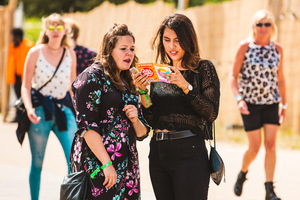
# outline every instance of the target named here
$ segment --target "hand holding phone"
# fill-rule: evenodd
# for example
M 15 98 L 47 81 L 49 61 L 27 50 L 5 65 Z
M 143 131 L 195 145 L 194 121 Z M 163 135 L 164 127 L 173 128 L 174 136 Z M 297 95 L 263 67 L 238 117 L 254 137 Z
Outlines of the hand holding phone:
M 139 73 L 138 69 L 135 67 L 130 68 L 129 70 L 133 76 L 137 74 L 138 73 Z

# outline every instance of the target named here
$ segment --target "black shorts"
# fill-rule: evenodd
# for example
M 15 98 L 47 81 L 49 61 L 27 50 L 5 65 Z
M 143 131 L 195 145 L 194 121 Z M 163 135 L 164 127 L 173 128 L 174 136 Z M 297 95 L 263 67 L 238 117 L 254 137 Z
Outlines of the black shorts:
M 258 105 L 247 103 L 248 109 L 250 113 L 249 115 L 242 115 L 244 126 L 245 131 L 250 131 L 254 130 L 259 129 L 265 124 L 271 124 L 280 125 L 279 122 L 279 115 L 278 111 L 279 104 L 277 103 L 269 105 Z

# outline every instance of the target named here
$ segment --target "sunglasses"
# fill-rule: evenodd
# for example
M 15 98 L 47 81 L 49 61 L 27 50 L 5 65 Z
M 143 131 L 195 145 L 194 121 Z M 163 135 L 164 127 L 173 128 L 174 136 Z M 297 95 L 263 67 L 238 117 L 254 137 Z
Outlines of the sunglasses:
M 64 28 L 64 26 L 63 25 L 53 26 L 54 25 L 49 25 L 48 30 L 50 31 L 54 31 L 55 30 L 55 26 L 56 28 L 58 31 L 62 31 Z
M 268 22 L 266 23 L 260 23 L 262 22 L 258 23 L 255 25 L 258 27 L 266 26 L 264 27 L 270 27 L 272 24 Z

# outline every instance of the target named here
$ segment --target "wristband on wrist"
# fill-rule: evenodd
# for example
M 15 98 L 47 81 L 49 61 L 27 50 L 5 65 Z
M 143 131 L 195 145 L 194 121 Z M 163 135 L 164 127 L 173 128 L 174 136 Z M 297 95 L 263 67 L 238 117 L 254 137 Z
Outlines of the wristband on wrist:
M 288 105 L 288 103 L 284 104 L 281 104 L 280 102 L 280 108 L 283 109 L 287 109 Z
M 146 95 L 148 93 L 148 89 L 146 87 L 145 91 L 138 89 L 139 94 L 142 95 Z
M 145 91 L 143 91 L 138 88 L 138 90 L 140 95 L 145 95 L 147 101 L 146 106 L 150 105 L 148 104 L 152 105 L 152 102 L 151 104 L 149 98 L 148 94 L 148 90 L 146 87 Z
M 240 94 L 239 94 L 235 96 L 235 99 L 237 103 L 243 99 L 242 95 Z
M 91 175 L 91 178 L 94 179 L 94 178 L 100 170 L 98 167 Z
M 107 167 L 111 165 L 112 165 L 112 161 L 109 162 L 101 166 L 101 168 L 102 170 Z

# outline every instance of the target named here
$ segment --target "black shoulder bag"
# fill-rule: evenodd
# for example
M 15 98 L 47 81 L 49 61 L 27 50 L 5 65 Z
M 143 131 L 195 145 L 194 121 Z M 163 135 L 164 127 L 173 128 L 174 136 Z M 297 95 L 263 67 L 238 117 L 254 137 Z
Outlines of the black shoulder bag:
M 90 175 L 87 171 L 83 170 L 78 172 L 73 172 L 65 176 L 61 185 L 60 186 L 60 200 L 85 200 L 88 192 L 88 187 L 89 181 L 93 186 L 93 182 L 89 179 L 91 179 Z M 71 166 L 75 166 L 73 159 L 70 162 L 71 170 L 73 167 Z M 72 146 L 72 150 L 74 147 L 75 143 L 75 139 L 73 139 Z M 81 138 L 79 139 L 83 140 L 85 139 Z
M 27 115 L 27 111 L 26 110 L 21 96 L 15 103 L 15 105 L 16 109 L 20 111 L 20 117 L 18 120 L 18 126 L 16 132 L 17 138 L 20 144 L 22 145 L 25 135 L 26 132 L 28 132 L 30 125 L 30 121 Z M 33 96 L 36 94 L 50 82 L 53 78 L 58 70 L 59 67 L 64 57 L 66 49 L 64 47 L 62 56 L 58 64 L 54 73 L 50 79 L 42 86 L 37 90 L 32 89 L 31 95 Z
M 225 181 L 225 166 L 223 161 L 221 157 L 218 153 L 216 149 L 215 129 L 215 122 L 213 122 L 212 127 L 213 136 L 214 146 L 211 145 L 211 140 L 209 140 L 210 142 L 210 153 L 209 158 L 210 172 L 210 176 L 217 186 L 218 185 L 219 185 L 222 179 L 222 178 L 224 174 L 224 183 Z M 200 88 L 199 73 L 197 73 L 197 83 L 199 88 Z M 207 127 L 207 132 L 208 138 L 211 138 L 210 135 L 212 135 L 208 129 Z
M 210 154 L 209 158 L 210 166 L 210 175 L 212 179 L 215 183 L 217 185 L 219 185 L 222 179 L 222 178 L 224 174 L 224 183 L 225 181 L 225 166 L 223 161 L 221 157 L 216 150 L 216 146 L 215 131 L 215 124 L 213 121 L 213 126 L 212 131 L 213 129 L 213 134 L 214 146 L 211 145 L 211 141 L 210 144 Z

